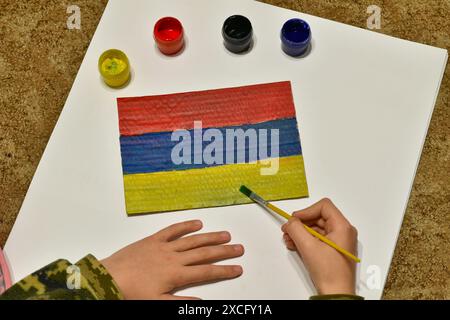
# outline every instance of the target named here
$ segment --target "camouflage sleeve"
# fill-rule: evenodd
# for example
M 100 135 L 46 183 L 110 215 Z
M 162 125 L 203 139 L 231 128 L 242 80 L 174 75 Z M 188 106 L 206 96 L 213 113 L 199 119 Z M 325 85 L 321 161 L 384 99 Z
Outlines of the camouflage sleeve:
M 111 300 L 124 299 L 116 283 L 101 263 L 93 255 L 88 255 L 73 265 L 66 260 L 58 260 L 35 272 L 18 282 L 0 296 L 0 300 L 40 300 L 59 299 L 88 300 L 97 300 L 104 299 Z
M 311 295 L 310 300 L 364 300 L 364 297 L 358 296 L 359 295 L 341 294 L 333 294 L 329 295 L 318 295 L 312 296 Z

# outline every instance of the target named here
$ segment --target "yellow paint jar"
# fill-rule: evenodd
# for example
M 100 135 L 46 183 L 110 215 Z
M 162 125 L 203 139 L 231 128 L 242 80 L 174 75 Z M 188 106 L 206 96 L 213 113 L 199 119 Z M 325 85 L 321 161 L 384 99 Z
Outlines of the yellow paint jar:
M 100 57 L 98 63 L 98 67 L 101 75 L 105 83 L 109 86 L 115 88 L 120 87 L 124 85 L 129 81 L 130 77 L 130 66 L 128 58 L 122 51 L 115 49 L 111 49 L 104 52 Z

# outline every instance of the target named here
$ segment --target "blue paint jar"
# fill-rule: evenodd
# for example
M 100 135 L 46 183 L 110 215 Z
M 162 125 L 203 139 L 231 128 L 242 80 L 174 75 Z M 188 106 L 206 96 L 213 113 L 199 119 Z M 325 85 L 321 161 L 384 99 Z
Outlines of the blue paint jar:
M 295 18 L 287 21 L 283 26 L 281 32 L 282 50 L 287 54 L 294 57 L 300 56 L 306 52 L 310 44 L 311 38 L 311 32 L 309 24 L 305 21 L 301 19 Z
M 252 25 L 249 19 L 243 16 L 239 15 L 233 15 L 226 19 L 223 25 L 222 32 L 225 47 L 230 51 L 234 53 L 241 53 L 249 50 L 253 40 L 253 32 Z

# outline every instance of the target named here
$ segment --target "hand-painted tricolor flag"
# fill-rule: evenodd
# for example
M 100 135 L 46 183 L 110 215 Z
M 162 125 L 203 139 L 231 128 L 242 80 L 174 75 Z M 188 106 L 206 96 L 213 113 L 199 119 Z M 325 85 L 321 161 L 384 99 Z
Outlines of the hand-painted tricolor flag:
M 248 203 L 252 201 L 239 192 L 240 185 L 245 185 L 267 200 L 275 200 L 305 197 L 308 193 L 301 148 L 290 82 L 275 83 L 223 89 L 153 96 L 117 99 L 119 115 L 120 139 L 126 206 L 128 215 Z

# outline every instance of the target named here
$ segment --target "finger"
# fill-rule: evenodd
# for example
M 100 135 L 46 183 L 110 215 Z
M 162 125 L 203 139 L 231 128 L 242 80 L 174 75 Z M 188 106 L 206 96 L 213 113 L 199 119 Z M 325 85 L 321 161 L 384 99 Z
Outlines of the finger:
M 309 227 L 314 229 L 314 227 L 318 228 L 322 230 L 323 230 L 324 234 L 328 234 L 329 233 L 336 228 L 333 223 L 328 220 L 328 223 L 324 221 L 321 217 L 321 219 L 309 221 L 303 221 L 300 219 L 305 225 Z
M 203 247 L 183 252 L 182 254 L 183 260 L 186 265 L 201 264 L 207 263 L 238 257 L 243 255 L 244 251 L 244 247 L 241 245 L 220 245 L 216 246 L 211 246 Z
M 312 226 L 311 228 L 320 234 L 325 236 L 327 234 L 325 230 L 321 228 L 316 226 Z
M 315 220 L 322 218 L 326 220 L 330 217 L 325 213 L 323 212 L 325 207 L 328 206 L 333 205 L 331 201 L 327 198 L 325 198 L 304 209 L 296 211 L 292 214 L 295 216 L 302 219 L 302 221 Z
M 169 294 L 165 294 L 160 298 L 163 300 L 201 300 L 201 299 L 197 297 L 185 296 L 180 296 Z
M 185 267 L 184 275 L 181 282 L 176 284 L 177 287 L 189 285 L 215 281 L 235 278 L 239 276 L 243 273 L 242 267 L 237 265 L 200 265 L 194 266 Z
M 307 225 L 309 227 L 322 235 L 326 235 L 327 234 L 326 230 L 317 226 L 317 224 L 309 223 L 305 223 L 305 225 Z M 284 232 L 286 232 L 287 225 L 287 223 L 285 227 L 284 225 L 282 228 Z M 290 240 L 292 240 L 289 236 L 289 234 L 285 233 L 288 236 Z
M 308 220 L 304 220 L 300 217 L 296 216 L 293 216 L 300 219 L 303 223 L 304 224 L 310 227 L 315 226 L 318 224 L 319 220 L 322 220 L 320 219 Z
M 172 242 L 173 247 L 176 251 L 180 252 L 201 247 L 205 246 L 218 245 L 222 244 L 227 243 L 231 240 L 231 236 L 228 232 L 222 231 L 224 232 L 216 232 L 200 234 L 181 238 L 176 240 Z
M 292 218 L 282 227 L 283 231 L 288 234 L 294 243 L 299 252 L 302 254 L 313 247 L 317 240 L 306 230 L 303 224 L 300 220 L 296 218 Z
M 323 219 L 319 213 L 312 215 L 314 214 L 310 214 L 310 215 L 303 213 L 309 208 L 305 208 L 294 212 L 293 211 L 292 216 L 301 219 L 304 224 L 312 223 L 316 223 L 319 219 Z
M 317 202 L 310 206 L 293 212 L 291 216 L 299 218 L 304 222 L 317 220 L 322 218 L 322 214 L 321 211 L 322 205 L 321 201 Z
M 317 226 L 323 229 L 325 229 L 325 227 L 326 223 L 324 219 L 320 218 L 322 219 L 319 219 L 316 223 Z
M 283 236 L 283 240 L 286 241 L 292 241 L 292 240 L 288 234 L 286 233 L 284 233 Z
M 190 233 L 198 231 L 202 228 L 202 222 L 199 220 L 188 221 L 174 224 L 154 234 L 154 237 L 160 240 L 165 241 L 171 241 Z
M 348 222 L 343 215 L 330 199 L 325 198 L 305 209 L 294 212 L 292 216 L 299 218 L 303 221 L 316 220 L 323 219 L 325 223 L 330 220 L 333 225 L 339 224 L 344 222 L 348 224 Z
M 289 237 L 286 233 L 283 237 L 284 242 L 287 248 L 292 251 L 296 251 L 296 248 L 294 243 L 290 237 Z

